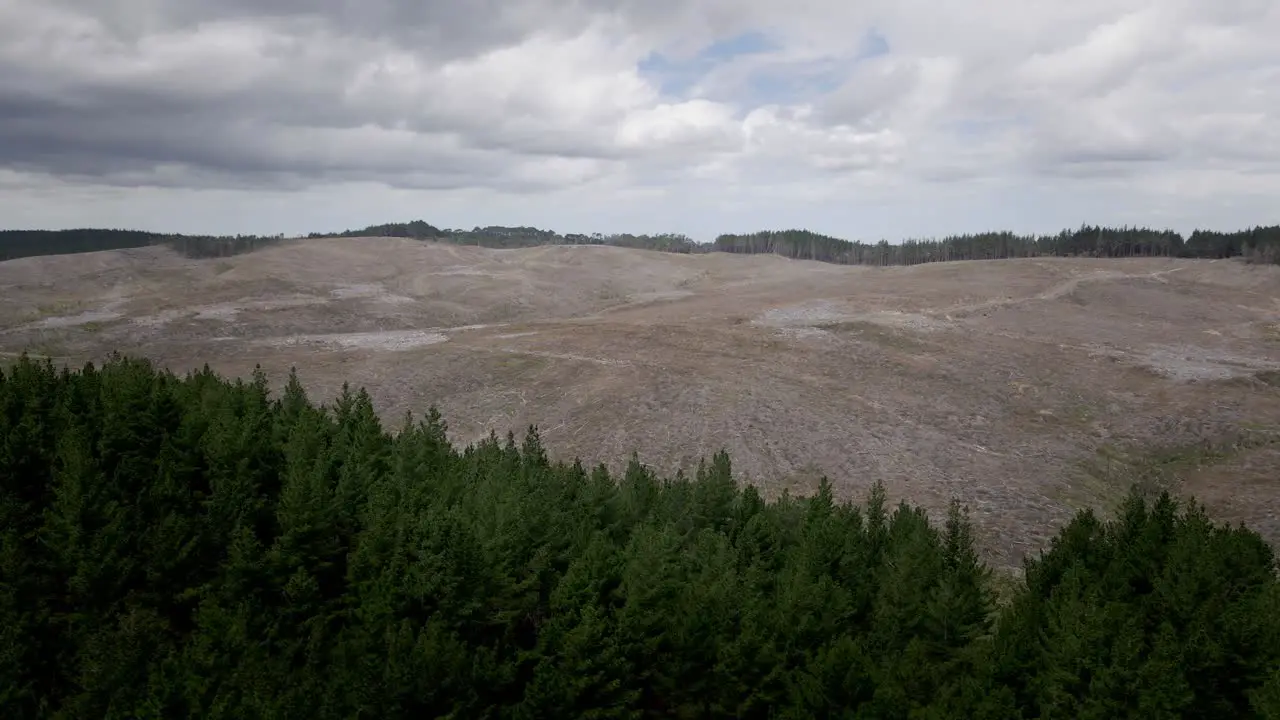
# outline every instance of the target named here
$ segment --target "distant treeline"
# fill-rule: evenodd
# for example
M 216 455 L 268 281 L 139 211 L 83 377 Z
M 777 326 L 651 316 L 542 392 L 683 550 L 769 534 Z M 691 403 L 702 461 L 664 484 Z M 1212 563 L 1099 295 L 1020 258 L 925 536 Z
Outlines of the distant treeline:
M 164 237 L 162 241 L 187 257 L 200 258 L 225 257 L 254 251 L 285 240 L 282 235 L 272 236 L 243 235 L 229 236 L 207 236 L 174 235 Z
M 873 265 L 905 265 L 954 260 L 971 260 L 1053 256 L 1226 258 L 1243 257 L 1253 262 L 1280 263 L 1280 225 L 1233 232 L 1195 231 L 1187 239 L 1175 231 L 1128 227 L 1114 228 L 1087 225 L 1075 230 L 1065 230 L 1053 235 L 1021 235 L 1009 232 L 999 232 L 959 235 L 933 240 L 908 240 L 896 245 L 884 241 L 874 244 L 851 241 L 802 230 L 768 231 L 742 235 L 721 235 L 712 244 L 713 250 L 734 253 L 771 253 L 797 259 L 805 259 L 844 264 Z
M 85 228 L 62 230 L 0 230 L 0 261 L 35 256 L 69 254 L 146 247 L 156 245 L 168 245 L 186 256 L 196 258 L 223 257 L 252 251 L 283 240 L 283 236 L 238 235 L 234 236 L 202 236 L 167 234 L 130 230 Z
M 346 237 L 400 237 L 503 249 L 552 245 L 603 245 L 688 253 L 708 250 L 708 246 L 700 245 L 685 235 L 669 233 L 656 235 L 614 234 L 561 234 L 553 231 L 524 226 L 514 227 L 497 226 L 475 227 L 471 230 L 457 229 L 442 229 L 420 220 L 410 222 L 375 225 L 364 228 L 333 233 L 310 233 L 309 238 Z
M 742 235 L 724 234 L 711 243 L 699 243 L 682 234 L 563 234 L 531 227 L 478 226 L 470 230 L 442 229 L 419 220 L 411 222 L 386 224 L 335 233 L 312 233 L 309 237 L 400 237 L 499 248 L 509 248 L 551 245 L 603 245 L 684 253 L 722 252 L 741 253 L 770 253 L 792 258 L 846 264 L 879 265 L 907 265 L 938 261 L 1052 256 L 1230 258 L 1240 256 L 1255 262 L 1280 263 L 1280 225 L 1233 232 L 1197 230 L 1186 238 L 1173 230 L 1127 227 L 1084 226 L 1050 235 L 1020 235 L 1007 231 L 949 236 L 941 239 L 909 240 L 896 244 L 851 241 L 804 230 L 765 231 Z
M 1050 235 L 1023 235 L 1010 232 L 994 232 L 951 236 L 939 239 L 907 240 L 898 244 L 851 241 L 800 229 L 722 235 L 710 243 L 697 243 L 686 235 L 674 233 L 652 234 L 564 234 L 532 227 L 487 226 L 465 229 L 443 229 L 421 220 L 403 223 L 390 223 L 333 233 L 310 233 L 309 238 L 397 237 L 496 248 L 516 248 L 555 245 L 599 245 L 684 253 L 724 252 L 752 254 L 769 253 L 791 258 L 860 265 L 908 265 L 939 261 L 1061 256 L 1223 258 L 1242 257 L 1251 262 L 1280 264 L 1280 224 L 1232 232 L 1197 230 L 1186 238 L 1174 231 L 1132 227 L 1084 226 Z M 76 229 L 53 231 L 0 230 L 0 260 L 29 256 L 86 252 L 166 244 L 191 258 L 223 257 L 252 251 L 283 240 L 281 235 L 192 236 L 109 229 Z
M 66 254 L 145 247 L 156 243 L 158 235 L 142 231 L 111 229 L 71 229 L 67 230 L 0 230 L 0 261 L 32 256 Z

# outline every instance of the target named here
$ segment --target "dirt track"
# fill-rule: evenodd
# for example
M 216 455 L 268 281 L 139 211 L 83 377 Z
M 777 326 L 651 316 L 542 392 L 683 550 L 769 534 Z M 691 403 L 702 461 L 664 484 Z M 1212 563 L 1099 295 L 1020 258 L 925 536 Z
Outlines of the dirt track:
M 1229 437 L 1241 427 L 1280 426 L 1280 389 L 1257 378 L 1280 367 L 1280 269 L 1217 261 L 1055 259 L 948 263 L 906 268 L 853 268 L 759 256 L 685 256 L 597 247 L 556 247 L 503 251 L 385 239 L 301 241 L 230 259 L 191 261 L 159 248 L 0 262 L 0 352 L 29 350 L 76 363 L 115 350 L 146 355 L 179 371 L 207 362 L 220 371 L 241 374 L 260 364 L 279 381 L 294 364 L 316 398 L 331 397 L 345 379 L 368 388 L 389 422 L 436 403 L 461 442 L 537 423 L 553 454 L 614 462 L 638 450 L 645 461 L 669 472 L 725 446 L 740 474 L 774 494 L 784 487 L 806 493 L 823 471 L 842 493 L 861 496 L 875 479 L 885 480 L 891 494 L 940 509 L 953 494 L 971 506 L 993 559 L 1008 563 L 1041 544 L 1076 507 L 1112 503 L 1116 489 L 1080 473 L 1081 463 L 1107 447 L 1170 446 Z M 1251 457 L 1247 503 L 1222 486 L 1231 476 L 1197 473 L 1195 490 L 1222 513 L 1280 537 L 1280 471 L 1273 455 L 1260 450 Z

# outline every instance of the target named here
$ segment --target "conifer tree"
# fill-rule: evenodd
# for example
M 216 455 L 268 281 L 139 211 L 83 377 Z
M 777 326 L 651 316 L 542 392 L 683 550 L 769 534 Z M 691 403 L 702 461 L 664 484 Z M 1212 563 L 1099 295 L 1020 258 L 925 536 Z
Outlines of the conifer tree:
M 765 501 L 754 487 L 736 488 L 727 455 L 719 453 L 690 478 L 660 478 L 634 455 L 621 478 L 554 459 L 535 429 L 455 450 L 436 410 L 389 435 L 365 392 L 347 388 L 331 406 L 313 405 L 295 374 L 274 400 L 260 371 L 248 382 L 227 382 L 206 369 L 179 378 L 139 361 L 119 357 L 71 372 L 25 358 L 0 373 L 0 699 L 7 717 L 601 717 L 794 718 L 1277 717 L 1280 682 L 1280 593 L 1274 551 L 1255 532 L 1217 525 L 1196 504 L 1132 494 L 1113 519 L 1082 511 L 1025 570 L 1025 580 L 997 610 L 967 515 L 954 503 L 940 523 L 905 502 L 889 513 L 885 488 L 877 483 L 861 506 L 842 501 L 825 478 L 814 495 Z

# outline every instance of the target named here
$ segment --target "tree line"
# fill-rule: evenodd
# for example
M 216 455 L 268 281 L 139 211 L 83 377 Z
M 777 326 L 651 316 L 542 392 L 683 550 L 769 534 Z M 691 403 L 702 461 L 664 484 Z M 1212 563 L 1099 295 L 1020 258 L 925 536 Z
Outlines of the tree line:
M 28 257 L 138 248 L 160 245 L 166 245 L 188 257 L 197 258 L 225 257 L 253 251 L 284 240 L 282 235 L 269 236 L 247 235 L 223 236 L 209 236 L 166 234 L 142 231 L 92 228 L 61 230 L 0 230 L 0 261 Z
M 1086 225 L 1074 230 L 1064 230 L 1054 235 L 1021 235 L 1009 232 L 994 232 L 951 236 L 934 240 L 907 240 L 899 244 L 855 242 L 803 230 L 769 231 L 736 235 L 720 235 L 712 244 L 713 250 L 735 253 L 772 253 L 791 258 L 860 265 L 905 265 L 954 260 L 978 260 L 1053 256 L 1118 257 L 1244 258 L 1252 262 L 1280 264 L 1280 226 L 1258 227 L 1236 232 L 1196 231 L 1186 238 L 1174 231 L 1127 227 L 1114 228 Z
M 836 501 L 826 480 L 812 497 L 767 499 L 735 482 L 729 458 L 721 452 L 689 476 L 659 477 L 634 456 L 621 474 L 549 459 L 536 431 L 456 449 L 434 409 L 389 433 L 364 392 L 347 388 L 327 406 L 310 402 L 295 375 L 276 396 L 261 373 L 231 382 L 205 369 L 179 377 L 136 359 L 118 357 L 73 371 L 24 358 L 0 373 L 0 704 L 6 718 L 399 718 L 1280 718 L 1280 585 L 1273 550 L 1251 530 L 1215 524 L 1194 504 L 1132 494 L 1113 520 L 1082 511 L 1025 569 L 1025 577 L 1000 596 L 974 546 L 974 529 L 956 504 L 939 523 L 911 504 L 890 506 L 879 484 L 861 504 Z
M 156 234 L 142 231 L 111 229 L 72 229 L 55 231 L 45 230 L 0 230 L 0 261 L 32 256 L 66 254 L 145 247 L 156 242 Z
M 160 242 L 168 245 L 186 257 L 197 258 L 213 258 L 226 257 L 255 251 L 281 242 L 285 239 L 283 235 L 268 236 L 250 235 L 220 236 L 169 235 L 161 237 Z
M 516 248 L 552 245 L 599 245 L 684 253 L 724 252 L 777 254 L 789 258 L 858 265 L 910 265 L 930 262 L 1059 256 L 1118 257 L 1244 258 L 1250 262 L 1280 264 L 1280 225 L 1229 232 L 1197 230 L 1185 238 L 1175 231 L 1148 228 L 1086 226 L 1049 235 L 1023 235 L 1010 232 L 993 232 L 950 236 L 939 239 L 909 239 L 897 244 L 851 241 L 800 229 L 721 235 L 710 243 L 699 243 L 680 233 L 639 234 L 621 233 L 564 234 L 532 227 L 478 226 L 469 230 L 439 228 L 422 220 L 384 224 L 332 233 L 310 233 L 309 238 L 397 237 L 496 248 Z M 199 236 L 149 233 L 137 231 L 80 229 L 57 231 L 0 231 L 0 260 L 35 255 L 74 253 L 165 244 L 192 258 L 224 257 L 260 249 L 283 240 L 283 236 Z
M 676 252 L 698 252 L 702 247 L 687 236 L 675 233 L 651 234 L 559 233 L 532 227 L 478 226 L 470 230 L 458 229 L 442 229 L 420 220 L 410 222 L 374 225 L 359 229 L 351 229 L 335 233 L 309 233 L 309 238 L 354 237 L 399 237 L 495 248 L 512 248 L 554 245 L 604 245 Z

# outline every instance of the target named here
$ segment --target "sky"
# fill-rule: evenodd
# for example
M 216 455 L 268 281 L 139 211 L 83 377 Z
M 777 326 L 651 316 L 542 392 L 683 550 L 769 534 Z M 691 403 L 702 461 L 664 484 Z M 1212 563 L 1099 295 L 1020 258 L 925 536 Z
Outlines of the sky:
M 451 0 L 0 0 L 0 228 L 125 227 L 170 232 L 296 234 L 423 218 L 436 226 L 531 225 L 566 232 L 679 232 L 705 242 L 720 233 L 797 227 L 868 242 L 996 229 L 1043 233 L 1087 223 L 1228 230 L 1280 221 L 1280 1 L 1245 0 Z

